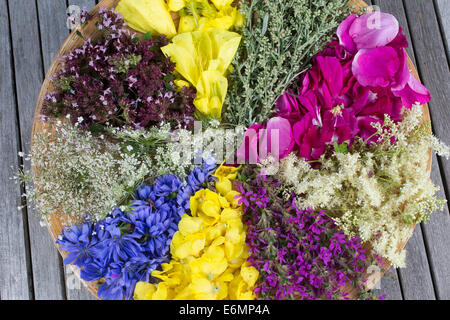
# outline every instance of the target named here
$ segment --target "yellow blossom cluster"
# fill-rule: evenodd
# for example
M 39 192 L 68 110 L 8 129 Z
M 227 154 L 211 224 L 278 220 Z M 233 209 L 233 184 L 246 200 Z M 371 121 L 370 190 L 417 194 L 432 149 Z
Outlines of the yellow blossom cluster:
M 228 81 L 226 77 L 226 73 L 238 49 L 241 40 L 241 36 L 234 32 L 227 31 L 220 29 L 209 29 L 205 31 L 197 31 L 180 34 L 176 36 L 172 39 L 172 43 L 162 48 L 163 53 L 171 59 L 176 65 L 175 70 L 187 81 L 179 81 L 175 83 L 180 86 L 192 84 L 197 90 L 197 94 L 194 104 L 197 110 L 204 115 L 215 119 L 220 120 L 223 105 L 228 89 Z
M 170 248 L 172 259 L 170 263 L 162 264 L 162 270 L 153 271 L 152 276 L 161 280 L 158 284 L 142 282 L 137 283 L 134 295 L 135 300 L 157 300 L 172 299 L 195 300 L 219 300 L 223 299 L 240 300 L 250 300 L 255 298 L 253 290 L 259 274 L 255 268 L 247 264 L 249 249 L 245 242 L 246 232 L 242 219 L 243 210 L 235 198 L 238 194 L 232 187 L 232 182 L 236 177 L 238 168 L 221 166 L 214 175 L 218 180 L 215 185 L 218 193 L 205 189 L 198 191 L 191 199 L 191 215 L 185 214 L 179 224 L 179 230 L 174 235 Z
M 226 73 L 238 49 L 241 39 L 239 34 L 228 30 L 234 27 L 242 27 L 245 19 L 237 7 L 231 6 L 232 0 L 202 0 L 121 0 L 115 10 L 123 15 L 124 19 L 131 28 L 144 33 L 163 34 L 172 39 L 172 43 L 160 49 L 176 64 L 177 80 L 174 81 L 178 88 L 193 85 L 197 91 L 197 95 L 194 104 L 200 116 L 209 119 L 221 120 L 222 107 L 228 90 L 228 81 L 226 77 Z M 177 12 L 180 17 L 178 28 L 178 35 L 171 12 Z
M 169 39 L 177 34 L 177 29 L 173 17 L 179 16 L 178 33 L 190 32 L 198 30 L 205 30 L 213 28 L 228 30 L 234 27 L 241 28 L 244 22 L 244 17 L 237 7 L 231 5 L 234 0 L 148 0 L 121 0 L 116 7 L 116 11 L 122 14 L 124 19 L 131 28 L 143 33 L 151 32 L 154 34 L 165 34 Z

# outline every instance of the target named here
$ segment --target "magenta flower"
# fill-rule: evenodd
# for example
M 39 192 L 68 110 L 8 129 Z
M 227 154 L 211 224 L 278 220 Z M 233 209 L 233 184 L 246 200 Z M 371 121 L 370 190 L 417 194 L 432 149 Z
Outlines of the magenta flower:
M 399 31 L 399 24 L 396 18 L 391 14 L 380 12 L 373 12 L 362 15 L 357 18 L 353 14 L 341 23 L 337 30 L 337 35 L 340 41 L 340 44 L 348 51 L 353 54 L 357 51 L 363 49 L 378 48 L 386 45 L 395 39 Z
M 307 160 L 316 160 L 335 142 L 341 144 L 346 141 L 352 144 L 356 135 L 375 142 L 373 123 L 382 123 L 386 113 L 395 121 L 402 121 L 402 107 L 410 108 L 415 103 L 425 104 L 431 98 L 428 91 L 409 71 L 405 49 L 408 44 L 396 19 L 391 14 L 371 13 L 358 17 L 351 15 L 338 27 L 337 34 L 339 41 L 334 41 L 313 59 L 312 68 L 300 79 L 297 96 L 292 89 L 282 95 L 276 105 L 277 111 L 276 116 L 286 119 L 292 127 L 293 138 L 295 142 L 294 149 Z
M 277 159 L 281 159 L 287 156 L 292 150 L 295 144 L 291 125 L 288 120 L 280 117 L 275 117 L 270 119 L 265 127 L 262 125 L 257 124 L 250 127 L 246 132 L 244 136 L 244 140 L 237 152 L 238 163 L 247 162 L 245 163 L 255 164 L 261 160 L 266 158 L 269 154 Z

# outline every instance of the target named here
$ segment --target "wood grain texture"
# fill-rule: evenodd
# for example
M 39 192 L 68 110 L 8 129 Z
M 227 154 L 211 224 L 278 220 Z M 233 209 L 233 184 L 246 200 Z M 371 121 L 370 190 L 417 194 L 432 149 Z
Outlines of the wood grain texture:
M 404 3 L 410 27 L 417 64 L 423 81 L 431 93 L 432 99 L 430 103 L 430 109 L 434 133 L 448 145 L 450 144 L 450 116 L 448 104 L 448 95 L 450 91 L 450 81 L 448 63 L 443 44 L 440 40 L 440 32 L 432 1 L 410 0 Z M 437 298 L 444 299 L 450 299 L 449 276 L 449 254 L 450 238 L 448 226 L 449 225 L 448 204 L 444 215 L 439 212 L 431 216 L 432 221 L 422 227 L 427 246 L 430 264 L 435 281 Z M 433 181 L 440 186 L 443 192 L 446 187 L 447 194 L 441 193 L 442 198 L 450 199 L 448 192 L 450 173 L 450 164 L 448 160 L 438 158 L 436 163 L 440 165 L 433 168 Z M 436 246 L 442 250 L 430 249 Z
M 432 99 L 430 103 L 430 110 L 434 133 L 446 144 L 450 146 L 450 115 L 448 103 L 448 95 L 450 91 L 450 76 L 448 64 L 443 43 L 442 44 L 440 31 L 432 1 L 418 0 L 409 0 L 404 2 L 410 30 L 416 57 L 417 65 L 422 78 L 423 82 L 430 91 Z M 439 159 L 444 184 L 448 189 L 448 184 L 450 177 L 450 162 Z
M 450 300 L 450 217 L 448 205 L 446 205 L 443 212 L 439 211 L 434 213 L 429 221 L 422 224 L 422 231 L 424 236 L 428 257 L 428 262 L 433 276 L 436 298 L 439 299 Z M 431 177 L 433 182 L 440 187 L 440 191 L 436 194 L 439 198 L 450 200 L 447 194 L 447 198 L 444 191 L 443 182 L 437 160 L 435 155 L 433 155 L 433 163 Z
M 56 72 L 61 66 L 59 61 L 54 61 L 54 63 L 50 66 L 39 97 L 36 109 L 33 131 L 41 129 L 41 124 L 37 119 L 42 103 L 42 99 L 46 92 L 52 89 L 51 83 L 48 78 Z M 83 44 L 81 40 L 76 34 L 72 33 L 67 40 L 66 40 L 57 56 L 61 56 L 65 54 L 70 50 Z M 61 219 L 56 215 L 51 215 L 49 219 L 50 224 L 49 229 L 54 239 L 62 230 Z M 115 5 L 119 0 L 103 0 L 96 8 L 100 6 L 106 6 L 110 7 Z M 85 37 L 89 37 L 95 30 L 91 22 L 83 31 Z M 356 4 L 355 9 L 359 9 L 365 6 L 364 2 L 358 0 L 354 0 L 353 3 Z M 424 121 L 429 121 L 429 116 L 427 106 L 424 106 Z M 91 283 L 87 283 L 89 289 L 94 295 L 96 291 L 96 286 Z M 409 58 L 408 63 L 414 75 L 418 77 L 411 60 Z M 375 275 L 375 277 L 371 279 L 371 283 L 375 284 L 379 275 Z M 400 249 L 406 244 L 399 244 Z M 60 253 L 65 256 L 64 252 Z
M 435 6 L 441 27 L 441 31 L 446 49 L 447 56 L 447 60 L 449 60 L 450 52 L 449 46 L 450 44 L 450 1 L 446 0 L 435 0 Z
M 399 269 L 399 275 L 403 293 L 404 300 L 434 300 L 435 298 L 434 289 L 431 275 L 422 235 L 422 230 L 420 227 L 416 227 L 413 235 L 408 242 L 405 248 L 407 252 L 406 261 L 406 268 Z
M 402 291 L 398 277 L 397 270 L 391 267 L 387 275 L 386 275 L 381 279 L 379 284 L 371 292 L 377 296 L 385 295 L 385 300 L 403 300 Z
M 12 175 L 11 166 L 17 166 L 19 162 L 17 157 L 19 143 L 18 139 L 19 135 L 16 116 L 15 98 L 12 63 L 12 55 L 8 14 L 7 0 L 0 0 L 0 108 L 0 209 L 0 295 L 2 300 L 17 299 L 28 299 L 32 298 L 31 286 L 27 263 L 27 248 L 25 244 L 24 215 L 17 208 L 21 203 L 19 186 L 14 184 L 10 179 Z
M 11 29 L 12 36 L 17 98 L 22 151 L 29 153 L 29 145 L 32 123 L 30 115 L 34 112 L 35 98 L 39 91 L 43 78 L 43 68 L 41 56 L 41 48 L 39 40 L 39 27 L 36 3 L 32 1 L 9 1 Z M 62 274 L 57 251 L 52 248 L 54 244 L 44 228 L 40 224 L 39 214 L 28 208 L 28 222 L 30 233 L 30 243 L 33 278 L 34 299 L 63 299 L 63 294 Z

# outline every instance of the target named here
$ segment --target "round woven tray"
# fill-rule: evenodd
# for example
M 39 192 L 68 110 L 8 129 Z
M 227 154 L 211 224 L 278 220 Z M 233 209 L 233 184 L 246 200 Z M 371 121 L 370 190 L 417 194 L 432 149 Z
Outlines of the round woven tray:
M 32 137 L 37 133 L 43 131 L 46 126 L 39 118 L 45 95 L 55 90 L 51 80 L 52 76 L 58 72 L 62 67 L 62 62 L 61 58 L 74 49 L 82 46 L 84 42 L 76 32 L 81 32 L 85 39 L 96 37 L 97 30 L 95 26 L 96 19 L 92 19 L 83 29 L 75 29 L 65 41 L 55 57 L 47 73 L 38 98 L 34 116 L 32 132 Z M 47 215 L 48 229 L 54 241 L 63 230 L 65 218 L 57 212 Z M 119 0 L 102 0 L 90 13 L 97 13 L 101 7 L 115 8 Z M 382 272 L 371 272 L 366 285 L 367 289 L 373 288 L 382 276 Z M 89 291 L 97 298 L 97 288 L 96 282 L 87 282 L 80 279 Z M 354 5 L 355 12 L 368 5 L 362 0 L 351 0 L 349 4 Z M 423 109 L 423 122 L 431 122 L 428 106 L 424 104 Z M 419 79 L 417 71 L 410 58 L 408 56 L 408 65 L 414 76 Z M 355 298 L 360 289 L 358 288 L 346 288 L 347 291 L 350 291 L 350 298 Z M 431 163 L 432 159 L 430 150 L 427 170 L 431 173 Z M 59 251 L 63 258 L 67 258 L 67 253 L 63 251 L 57 246 Z M 399 251 L 403 249 L 407 242 L 397 244 Z M 76 267 L 71 266 L 75 274 L 79 276 L 79 272 Z M 177 15 L 173 14 L 174 21 L 177 25 L 179 19 Z M 388 261 L 382 268 L 386 270 L 391 266 Z

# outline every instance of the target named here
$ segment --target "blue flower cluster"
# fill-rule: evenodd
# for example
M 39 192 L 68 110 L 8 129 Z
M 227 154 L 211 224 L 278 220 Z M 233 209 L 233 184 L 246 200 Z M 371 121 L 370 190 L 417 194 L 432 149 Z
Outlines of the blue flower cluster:
M 99 280 L 103 282 L 98 290 L 98 297 L 105 300 L 113 300 L 132 299 L 136 283 L 140 281 L 150 281 L 151 273 L 163 263 L 170 261 L 170 243 L 174 234 L 178 229 L 178 224 L 183 214 L 189 209 L 190 198 L 208 182 L 213 179 L 212 174 L 216 168 L 216 163 L 206 163 L 197 167 L 189 174 L 183 183 L 176 175 L 164 175 L 157 178 L 152 185 L 141 185 L 136 192 L 136 199 L 130 203 L 127 210 L 116 209 L 104 220 L 94 223 L 88 219 L 82 224 L 64 229 L 57 241 L 61 249 L 68 252 L 68 256 L 64 261 L 65 265 L 71 263 L 80 268 L 81 278 L 87 281 L 95 281 Z

